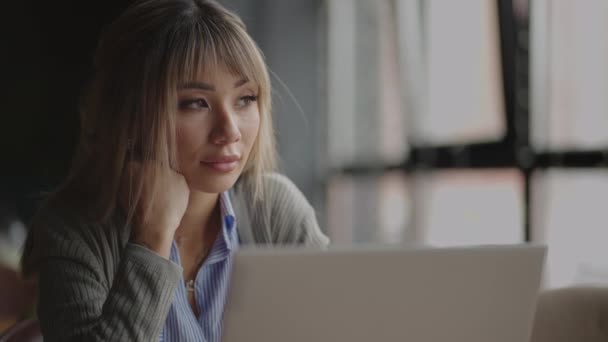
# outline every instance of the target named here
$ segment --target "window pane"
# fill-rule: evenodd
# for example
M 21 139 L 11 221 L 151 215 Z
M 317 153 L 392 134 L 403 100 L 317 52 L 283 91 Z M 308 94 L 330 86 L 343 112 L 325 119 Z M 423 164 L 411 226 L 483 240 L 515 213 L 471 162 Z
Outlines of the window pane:
M 405 129 L 406 125 L 406 112 L 403 106 L 406 98 L 402 95 L 407 91 L 400 83 L 397 41 L 398 37 L 396 20 L 390 0 L 375 0 L 379 1 L 376 7 L 378 22 L 378 61 L 379 65 L 378 78 L 378 90 L 380 130 L 379 128 L 380 156 L 385 161 L 401 162 L 405 157 L 408 151 Z M 362 0 L 368 2 L 370 0 Z
M 608 194 L 608 172 L 603 170 L 599 171 L 551 171 L 535 173 L 533 180 L 533 212 L 532 223 L 534 241 L 547 244 L 549 247 L 545 280 L 545 285 L 549 287 L 559 287 L 582 283 L 602 282 L 608 284 L 608 228 L 606 230 Z
M 345 244 L 365 242 L 377 242 L 389 244 L 396 244 L 410 240 L 408 235 L 411 212 L 411 206 L 408 194 L 408 186 L 405 176 L 399 172 L 393 172 L 378 176 L 338 176 L 331 179 L 328 192 L 328 231 L 333 244 Z
M 608 3 L 604 0 L 571 1 L 558 0 L 541 0 L 533 2 L 531 36 L 532 70 L 532 96 L 531 100 L 533 120 L 532 125 L 533 141 L 538 149 L 577 149 L 602 148 L 608 146 L 608 96 L 608 41 L 604 38 L 608 31 Z
M 331 0 L 327 2 L 328 20 L 328 63 L 327 67 L 328 89 L 327 99 L 328 103 L 328 135 L 329 159 L 336 167 L 355 160 L 354 151 L 355 138 L 354 125 L 354 118 L 355 104 L 352 99 L 356 97 L 355 85 L 355 7 L 352 1 L 338 0 Z
M 428 99 L 426 107 L 416 111 L 415 123 L 416 141 L 425 144 L 442 144 L 480 141 L 497 140 L 503 136 L 505 131 L 500 52 L 498 13 L 495 1 L 477 0 L 461 0 L 455 1 L 429 0 L 424 2 L 426 13 L 425 20 L 428 72 Z
M 523 199 L 523 181 L 519 172 L 514 170 L 507 171 L 446 171 L 417 176 L 415 193 L 416 209 L 416 229 L 422 242 L 437 246 L 469 245 L 476 244 L 500 244 L 519 243 L 523 241 L 524 204 Z
M 327 2 L 328 18 L 328 67 L 329 159 L 334 167 L 354 162 L 399 161 L 408 153 L 406 126 L 412 140 L 420 144 L 466 143 L 499 140 L 505 132 L 498 22 L 496 3 L 483 0 L 464 0 L 453 2 L 434 0 L 422 2 L 407 0 L 331 0 Z
M 338 166 L 355 162 L 398 162 L 405 159 L 408 149 L 405 133 L 405 119 L 402 101 L 403 91 L 400 86 L 398 59 L 396 44 L 397 37 L 395 20 L 389 0 L 331 0 L 327 2 L 328 18 L 328 64 L 327 68 L 328 88 L 328 137 L 330 166 Z

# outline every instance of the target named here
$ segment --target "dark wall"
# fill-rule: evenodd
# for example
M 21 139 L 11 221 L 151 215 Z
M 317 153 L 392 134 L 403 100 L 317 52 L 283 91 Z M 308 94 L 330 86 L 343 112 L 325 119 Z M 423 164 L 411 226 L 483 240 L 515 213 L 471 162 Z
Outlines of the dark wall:
M 0 205 L 16 207 L 22 217 L 26 219 L 31 215 L 38 194 L 54 188 L 66 174 L 78 134 L 78 122 L 77 105 L 81 90 L 92 69 L 92 56 L 101 27 L 125 6 L 126 1 L 14 1 L 3 4 L 2 55 L 2 104 L 1 111 L 2 123 L 0 151 L 3 158 L 0 179 Z

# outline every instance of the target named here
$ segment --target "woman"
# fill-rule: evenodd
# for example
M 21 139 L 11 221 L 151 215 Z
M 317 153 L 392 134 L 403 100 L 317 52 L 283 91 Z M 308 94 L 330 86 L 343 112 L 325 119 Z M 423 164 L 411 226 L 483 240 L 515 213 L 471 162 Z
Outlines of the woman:
M 329 242 L 318 228 L 313 209 L 293 184 L 283 176 L 271 173 L 275 157 L 271 112 L 270 80 L 262 56 L 240 19 L 211 0 L 148 0 L 135 2 L 104 31 L 95 58 L 96 73 L 88 90 L 82 110 L 82 136 L 69 177 L 57 193 L 53 194 L 34 219 L 23 259 L 24 273 L 39 275 L 39 295 L 38 314 L 46 341 L 219 341 L 232 255 L 238 247 L 247 244 L 291 244 L 323 246 Z

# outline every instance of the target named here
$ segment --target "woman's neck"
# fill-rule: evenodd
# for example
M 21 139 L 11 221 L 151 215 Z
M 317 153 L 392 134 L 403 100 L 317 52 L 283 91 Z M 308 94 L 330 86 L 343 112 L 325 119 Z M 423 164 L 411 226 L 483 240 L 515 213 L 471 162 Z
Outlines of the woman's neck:
M 219 210 L 219 194 L 215 194 L 192 191 L 189 196 L 188 205 L 178 228 L 175 233 L 176 240 L 181 239 L 187 241 L 199 242 L 214 238 L 216 234 L 216 227 L 212 227 L 219 221 L 213 215 L 220 215 Z

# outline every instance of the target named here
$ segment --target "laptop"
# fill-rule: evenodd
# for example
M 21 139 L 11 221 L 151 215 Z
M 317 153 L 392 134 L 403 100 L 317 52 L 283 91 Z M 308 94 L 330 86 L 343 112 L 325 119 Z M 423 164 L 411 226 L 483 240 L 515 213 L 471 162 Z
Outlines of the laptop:
M 343 342 L 398 341 L 421 342 L 529 342 L 546 249 L 541 246 L 518 245 L 514 246 L 464 247 L 458 248 L 395 248 L 361 247 L 336 248 L 323 251 L 300 248 L 278 248 L 241 250 L 235 256 L 233 274 L 224 316 L 223 342 Z

